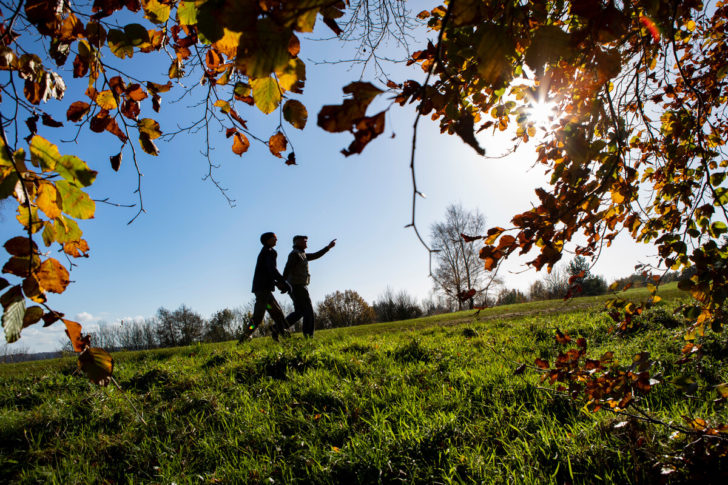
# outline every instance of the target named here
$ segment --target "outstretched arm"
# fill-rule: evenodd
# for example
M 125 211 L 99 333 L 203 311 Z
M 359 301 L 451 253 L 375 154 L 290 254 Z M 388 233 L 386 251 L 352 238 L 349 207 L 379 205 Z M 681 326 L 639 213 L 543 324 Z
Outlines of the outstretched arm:
M 336 243 L 336 239 L 333 239 L 327 246 L 320 250 L 316 252 L 312 253 L 306 253 L 306 257 L 308 261 L 314 260 L 319 258 L 325 254 L 332 248 L 334 247 Z

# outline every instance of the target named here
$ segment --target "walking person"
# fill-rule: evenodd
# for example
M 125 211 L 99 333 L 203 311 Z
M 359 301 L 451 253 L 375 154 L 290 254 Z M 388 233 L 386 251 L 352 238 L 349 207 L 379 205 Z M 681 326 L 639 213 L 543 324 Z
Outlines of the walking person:
M 282 293 L 290 292 L 290 286 L 277 269 L 277 253 L 273 248 L 277 242 L 277 236 L 272 232 L 267 232 L 261 235 L 260 240 L 263 246 L 258 256 L 253 279 L 252 291 L 256 297 L 251 325 L 244 333 L 243 340 L 249 339 L 252 333 L 263 321 L 266 309 L 275 322 L 272 330 L 272 338 L 277 342 L 280 335 L 287 335 L 287 329 L 286 319 L 280 306 L 273 295 L 274 290 L 277 286 Z
M 304 338 L 312 338 L 314 331 L 314 310 L 307 287 L 310 281 L 310 274 L 308 268 L 308 261 L 318 259 L 335 246 L 336 239 L 332 240 L 325 248 L 313 253 L 306 253 L 307 243 L 307 236 L 298 235 L 293 238 L 293 249 L 289 255 L 284 269 L 283 276 L 292 288 L 291 295 L 294 305 L 294 311 L 286 317 L 287 326 L 293 326 L 299 319 L 303 318 L 303 332 Z

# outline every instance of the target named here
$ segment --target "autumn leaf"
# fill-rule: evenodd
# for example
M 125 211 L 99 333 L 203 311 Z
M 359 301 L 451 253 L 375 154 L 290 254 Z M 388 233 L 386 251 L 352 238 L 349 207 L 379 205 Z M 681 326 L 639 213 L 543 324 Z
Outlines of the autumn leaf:
M 270 152 L 275 156 L 279 158 L 282 158 L 281 152 L 285 151 L 287 147 L 287 140 L 284 134 L 279 132 L 270 137 L 268 144 Z
M 95 99 L 96 104 L 102 109 L 109 110 L 116 109 L 118 106 L 115 96 L 111 90 L 106 90 L 98 93 Z
M 82 326 L 77 322 L 61 318 L 61 321 L 65 324 L 66 328 L 65 332 L 69 338 L 75 352 L 82 352 L 88 345 L 88 337 L 84 338 L 81 334 Z
M 234 139 L 232 149 L 234 153 L 240 156 L 249 149 L 250 143 L 246 136 L 242 133 L 236 131 L 234 134 Z
M 150 118 L 142 118 L 137 124 L 140 134 L 144 134 L 151 140 L 159 138 L 162 134 L 159 123 L 155 120 Z
M 86 240 L 80 239 L 81 240 L 64 243 L 63 246 L 63 251 L 70 256 L 75 258 L 84 257 L 88 257 L 89 246 Z
M 94 217 L 95 209 L 95 203 L 86 192 L 83 191 L 73 184 L 63 180 L 56 181 L 56 187 L 61 198 L 63 207 L 63 212 L 74 218 L 83 219 L 89 219 Z
M 49 258 L 42 263 L 41 262 L 40 268 L 34 273 L 40 285 L 44 290 L 56 293 L 63 293 L 70 282 L 69 274 L 65 267 L 64 267 L 55 258 Z
M 62 214 L 62 203 L 61 198 L 56 188 L 52 183 L 43 182 L 39 185 L 36 203 L 38 208 L 46 214 L 50 219 L 54 219 Z
M 23 317 L 23 329 L 38 322 L 42 317 L 45 311 L 39 306 L 31 306 L 25 310 L 25 313 Z
M 274 111 L 279 105 L 281 101 L 281 93 L 277 81 L 271 77 L 265 77 L 267 78 L 253 79 L 251 82 L 252 91 L 255 104 L 263 113 L 268 114 Z
M 118 171 L 120 168 L 121 163 L 122 159 L 122 154 L 120 151 L 119 153 L 110 157 L 111 166 L 114 171 Z
M 296 100 L 287 100 L 283 107 L 283 118 L 296 128 L 302 130 L 305 126 L 308 118 L 308 114 L 305 106 L 300 102 Z
M 155 24 L 164 24 L 169 18 L 171 10 L 170 6 L 157 0 L 142 0 L 142 5 L 145 12 L 145 17 Z
M 36 244 L 29 238 L 21 236 L 17 236 L 12 238 L 5 242 L 4 247 L 8 253 L 14 256 L 26 257 L 32 254 L 37 254 L 38 248 Z
M 96 384 L 102 386 L 108 385 L 111 381 L 111 377 L 113 373 L 113 359 L 110 354 L 103 349 L 92 347 L 87 347 L 80 354 L 78 360 L 78 368 L 82 370 L 91 381 Z

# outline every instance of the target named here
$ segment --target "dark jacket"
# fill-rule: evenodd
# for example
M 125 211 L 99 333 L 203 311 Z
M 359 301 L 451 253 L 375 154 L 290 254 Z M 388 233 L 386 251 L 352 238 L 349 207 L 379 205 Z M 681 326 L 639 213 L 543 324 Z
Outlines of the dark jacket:
M 277 269 L 277 253 L 272 247 L 264 246 L 261 250 L 258 256 L 254 274 L 252 289 L 253 292 L 268 291 L 273 291 L 276 284 L 284 284 L 284 279 Z
M 286 265 L 284 269 L 283 276 L 291 285 L 308 285 L 310 281 L 310 274 L 308 268 L 308 261 L 317 259 L 324 255 L 331 248 L 327 247 L 313 253 L 307 253 L 295 247 L 289 255 Z

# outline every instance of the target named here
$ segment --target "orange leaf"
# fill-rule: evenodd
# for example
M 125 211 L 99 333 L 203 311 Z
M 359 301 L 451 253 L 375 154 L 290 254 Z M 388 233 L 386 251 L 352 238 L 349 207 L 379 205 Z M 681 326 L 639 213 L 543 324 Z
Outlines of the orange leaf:
M 79 323 L 69 320 L 65 319 L 61 319 L 66 327 L 66 332 L 72 344 L 73 348 L 75 352 L 81 352 L 88 346 L 89 336 L 82 337 L 81 333 L 82 327 Z
M 41 264 L 35 275 L 41 287 L 47 291 L 58 293 L 64 292 L 70 281 L 68 272 L 64 266 L 54 258 L 49 258 Z
M 88 257 L 89 246 L 86 240 L 82 239 L 70 242 L 63 244 L 63 249 L 65 253 L 76 258 L 81 257 Z
M 242 133 L 236 131 L 234 135 L 234 140 L 232 148 L 232 151 L 236 154 L 240 156 L 249 149 L 250 143 L 246 136 Z
M 269 149 L 272 154 L 279 158 L 282 158 L 281 152 L 285 151 L 287 147 L 287 141 L 286 136 L 279 132 L 269 138 Z

